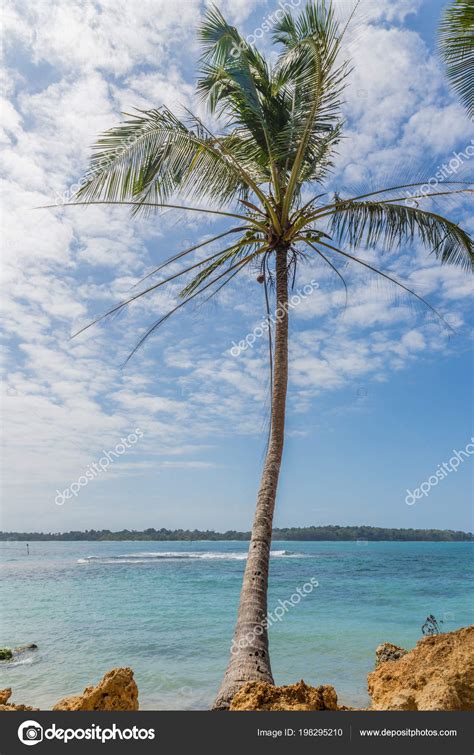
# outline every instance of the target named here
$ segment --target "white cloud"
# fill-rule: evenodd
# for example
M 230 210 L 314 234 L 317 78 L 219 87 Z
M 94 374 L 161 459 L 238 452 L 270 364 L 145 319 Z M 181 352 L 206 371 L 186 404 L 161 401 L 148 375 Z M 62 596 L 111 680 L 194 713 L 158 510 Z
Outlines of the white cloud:
M 121 76 L 136 66 L 142 64 L 154 64 L 167 53 L 171 44 L 184 39 L 194 32 L 199 6 L 197 0 L 187 0 L 185 14 L 180 3 L 171 3 L 166 0 L 142 0 L 138 3 L 131 3 L 126 0 L 101 0 L 100 4 L 87 0 L 73 0 L 59 5 L 51 0 L 39 0 L 33 5 L 23 1 L 17 2 L 9 0 L 4 11 L 4 30 L 10 45 L 23 45 L 31 51 L 33 62 L 46 61 L 60 70 L 72 73 L 97 69 Z
M 416 32 L 396 27 L 386 28 L 369 23 L 362 23 L 348 39 L 346 46 L 353 68 L 345 95 L 344 112 L 349 121 L 346 139 L 341 143 L 339 165 L 344 166 L 344 179 L 346 184 L 376 182 L 376 187 L 390 184 L 391 178 L 401 178 L 397 183 L 423 178 L 434 169 L 436 158 L 449 158 L 454 147 L 460 143 L 470 144 L 471 125 L 453 95 L 446 92 L 444 75 L 436 57 L 429 53 L 425 43 Z
M 249 16 L 251 12 L 257 8 L 261 10 L 262 16 L 266 14 L 266 0 L 223 0 L 219 4 L 219 8 L 225 17 L 235 24 L 239 24 L 244 21 Z M 212 5 L 212 0 L 206 0 L 206 5 Z

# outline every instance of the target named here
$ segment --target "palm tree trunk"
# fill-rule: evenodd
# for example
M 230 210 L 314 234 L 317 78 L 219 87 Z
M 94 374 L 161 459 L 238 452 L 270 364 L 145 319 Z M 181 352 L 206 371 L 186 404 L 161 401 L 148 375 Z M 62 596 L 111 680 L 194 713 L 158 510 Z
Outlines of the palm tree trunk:
M 233 697 L 239 688 L 248 681 L 263 681 L 273 683 L 273 679 L 270 662 L 266 619 L 267 615 L 267 596 L 273 515 L 284 442 L 285 411 L 288 379 L 288 288 L 287 247 L 282 247 L 276 251 L 276 314 L 274 360 L 274 373 L 270 437 L 259 489 L 248 554 L 241 592 L 237 622 L 232 645 L 230 659 L 224 678 L 213 707 L 216 711 L 228 708 Z

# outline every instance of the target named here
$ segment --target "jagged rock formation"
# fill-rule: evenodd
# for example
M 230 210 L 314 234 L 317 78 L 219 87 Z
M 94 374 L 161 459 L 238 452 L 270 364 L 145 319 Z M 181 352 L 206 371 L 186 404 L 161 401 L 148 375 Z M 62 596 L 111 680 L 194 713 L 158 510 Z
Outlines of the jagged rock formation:
M 115 668 L 105 674 L 101 681 L 95 686 L 87 687 L 81 695 L 67 697 L 62 699 L 54 705 L 53 710 L 71 710 L 91 711 L 95 710 L 124 711 L 134 711 L 139 709 L 138 696 L 138 689 L 134 679 L 132 668 Z
M 376 670 L 368 675 L 368 688 L 374 710 L 474 710 L 474 625 L 452 632 L 426 637 L 419 641 L 414 649 L 408 652 L 398 660 L 381 663 Z
M 19 704 L 19 705 L 9 702 L 9 700 L 12 694 L 12 688 L 7 688 L 0 691 L 0 711 L 14 710 L 19 711 L 34 711 L 39 709 L 24 705 Z
M 265 682 L 249 682 L 240 689 L 234 697 L 231 703 L 230 710 L 263 710 L 267 711 L 274 710 L 338 710 L 337 696 L 333 687 L 329 685 L 320 686 L 316 688 L 306 685 L 302 679 L 301 681 L 293 685 L 278 687 Z

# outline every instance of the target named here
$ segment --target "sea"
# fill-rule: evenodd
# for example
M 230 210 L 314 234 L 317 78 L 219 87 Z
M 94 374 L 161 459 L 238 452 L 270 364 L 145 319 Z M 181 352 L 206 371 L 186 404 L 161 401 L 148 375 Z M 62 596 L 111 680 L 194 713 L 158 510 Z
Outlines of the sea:
M 152 710 L 209 709 L 227 665 L 248 543 L 239 541 L 156 542 L 150 541 L 92 542 L 29 542 L 29 556 L 25 542 L 0 542 L 0 647 L 15 647 L 34 642 L 39 648 L 21 653 L 11 662 L 0 662 L 0 688 L 13 687 L 12 701 L 48 710 L 63 696 L 81 693 L 85 686 L 97 683 L 106 671 L 118 666 L 131 666 L 138 684 L 140 708 Z M 376 646 L 386 641 L 411 649 L 422 636 L 422 627 L 427 617 L 433 614 L 443 632 L 473 623 L 472 542 L 288 542 L 272 543 L 268 608 L 271 615 L 270 648 L 275 683 L 288 684 L 304 679 L 310 685 L 333 684 L 341 704 L 357 707 L 368 706 L 367 675 L 374 667 Z

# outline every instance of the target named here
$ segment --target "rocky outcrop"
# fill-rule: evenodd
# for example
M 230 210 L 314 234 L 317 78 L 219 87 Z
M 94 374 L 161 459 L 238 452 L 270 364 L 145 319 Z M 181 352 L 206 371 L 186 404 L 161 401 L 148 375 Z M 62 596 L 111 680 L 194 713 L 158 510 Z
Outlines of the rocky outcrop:
M 368 675 L 368 688 L 372 701 L 371 710 L 474 710 L 474 625 L 453 632 L 425 637 L 410 652 L 389 642 L 379 645 L 376 651 L 376 669 Z M 311 687 L 301 681 L 297 684 L 279 687 L 264 682 L 250 682 L 244 685 L 233 698 L 230 710 L 348 710 L 344 706 L 338 705 L 336 692 L 332 686 Z
M 64 698 L 54 705 L 53 710 L 88 711 L 100 710 L 117 711 L 134 711 L 139 709 L 138 696 L 138 689 L 133 676 L 132 668 L 114 668 L 106 674 L 96 686 L 87 687 L 81 695 L 73 696 Z
M 316 687 L 307 686 L 302 679 L 298 684 L 278 687 L 265 682 L 250 682 L 244 685 L 233 698 L 229 710 L 260 710 L 264 711 L 303 710 L 338 710 L 337 696 L 333 687 L 329 685 Z
M 0 661 L 5 661 L 14 660 L 16 656 L 25 652 L 31 649 L 37 649 L 37 645 L 33 643 L 29 643 L 29 644 L 13 648 L 14 649 L 3 647 L 5 648 L 0 648 Z
M 376 661 L 375 666 L 377 669 L 379 665 L 388 661 L 395 661 L 406 655 L 408 651 L 396 645 L 387 642 L 381 644 L 377 647 L 375 652 L 376 656 Z
M 25 645 L 24 645 L 14 648 L 14 653 L 22 653 L 32 649 L 36 649 L 39 647 L 34 643 L 30 643 Z
M 368 688 L 372 701 L 372 710 L 474 710 L 474 625 L 453 632 L 425 637 L 417 643 L 416 647 L 397 660 L 390 660 L 380 663 L 376 670 L 368 675 Z
M 7 688 L 0 691 L 0 711 L 14 710 L 19 711 L 34 711 L 39 709 L 24 705 L 19 705 L 9 702 L 12 692 L 12 688 Z

